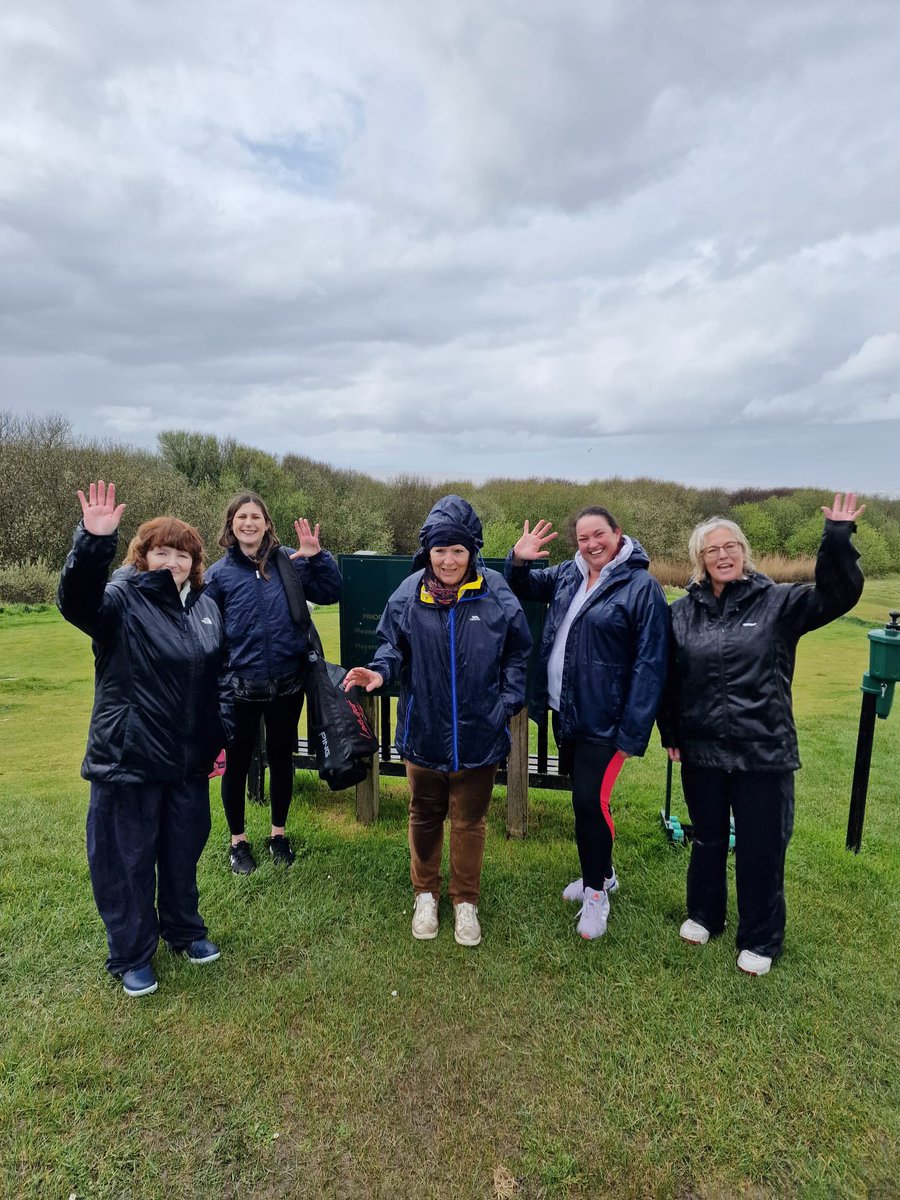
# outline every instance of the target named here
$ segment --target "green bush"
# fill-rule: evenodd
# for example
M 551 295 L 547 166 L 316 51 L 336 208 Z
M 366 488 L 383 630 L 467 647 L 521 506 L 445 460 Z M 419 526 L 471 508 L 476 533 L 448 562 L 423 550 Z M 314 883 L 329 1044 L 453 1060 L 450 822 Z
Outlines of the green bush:
M 0 603 L 32 605 L 54 604 L 59 577 L 59 572 L 42 559 L 28 561 L 15 565 L 0 566 Z
M 782 548 L 782 543 L 778 527 L 772 516 L 759 503 L 745 503 L 734 507 L 731 511 L 732 519 L 740 525 L 755 555 L 777 554 Z
M 484 544 L 482 553 L 485 558 L 505 559 L 509 551 L 521 535 L 523 527 L 511 521 L 502 521 L 486 525 L 484 529 Z
M 861 557 L 860 561 L 862 569 L 865 575 L 872 578 L 880 577 L 890 574 L 892 569 L 891 555 L 884 535 L 867 523 L 859 522 L 855 541 Z

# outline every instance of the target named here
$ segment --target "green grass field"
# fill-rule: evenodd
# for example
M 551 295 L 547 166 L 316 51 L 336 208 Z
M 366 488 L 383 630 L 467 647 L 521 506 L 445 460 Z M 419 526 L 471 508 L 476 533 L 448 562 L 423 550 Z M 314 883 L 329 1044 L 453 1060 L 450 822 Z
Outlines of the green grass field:
M 788 856 L 789 925 L 785 955 L 764 979 L 746 978 L 735 970 L 733 932 L 700 950 L 679 942 L 687 852 L 668 844 L 658 824 L 666 771 L 660 747 L 626 766 L 618 793 L 616 862 L 621 881 L 606 938 L 586 944 L 574 933 L 574 912 L 558 895 L 577 869 L 566 794 L 533 793 L 529 839 L 505 840 L 505 791 L 498 789 L 491 814 L 481 907 L 485 941 L 475 952 L 455 946 L 447 901 L 436 942 L 412 941 L 403 784 L 384 782 L 380 821 L 370 829 L 356 825 L 352 794 L 331 795 L 310 775 L 298 774 L 289 829 L 301 853 L 293 869 L 278 874 L 266 861 L 249 879 L 230 875 L 217 782 L 212 786 L 213 832 L 200 866 L 201 910 L 223 951 L 220 962 L 203 968 L 157 953 L 158 994 L 132 1001 L 104 973 L 104 933 L 92 902 L 83 843 L 88 787 L 78 774 L 90 710 L 92 666 L 88 640 L 53 613 L 0 614 L 0 984 L 2 991 L 0 1186 L 7 1197 L 170 1197 L 673 1198 L 863 1197 L 883 1200 L 900 1195 L 900 1036 L 897 963 L 900 958 L 900 696 L 889 721 L 878 723 L 862 853 L 851 856 L 844 846 L 867 629 L 900 604 L 900 579 L 871 583 L 857 613 L 802 641 L 795 690 L 804 768 L 798 776 L 796 832 Z M 259 849 L 268 830 L 268 812 L 251 806 L 247 828 Z M 316 616 L 331 652 L 337 643 L 337 613 Z

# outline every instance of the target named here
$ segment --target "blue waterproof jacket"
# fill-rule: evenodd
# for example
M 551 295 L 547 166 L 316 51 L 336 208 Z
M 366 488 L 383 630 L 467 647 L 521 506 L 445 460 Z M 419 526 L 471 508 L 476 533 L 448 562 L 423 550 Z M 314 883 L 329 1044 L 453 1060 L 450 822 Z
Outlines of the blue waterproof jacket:
M 526 670 L 532 639 L 522 608 L 500 574 L 487 569 L 475 580 L 461 586 L 455 606 L 438 605 L 423 587 L 424 570 L 408 577 L 390 597 L 377 629 L 379 646 L 369 667 L 383 675 L 386 684 L 401 681 L 395 742 L 400 755 L 411 762 L 440 771 L 467 769 L 500 762 L 509 752 L 508 719 L 524 706 Z
M 257 683 L 284 679 L 298 674 L 302 669 L 307 642 L 306 634 L 292 620 L 285 591 L 272 555 L 266 568 L 269 579 L 263 579 L 254 563 L 237 546 L 233 546 L 216 562 L 209 567 L 205 576 L 208 593 L 218 604 L 224 618 L 229 672 L 238 679 Z M 340 599 L 342 579 L 334 558 L 325 550 L 309 558 L 299 557 L 291 560 L 308 600 L 320 604 L 334 603 Z
M 230 704 L 222 695 L 220 673 L 224 664 L 222 620 L 218 609 L 202 589 L 191 591 L 184 606 L 170 571 L 118 571 L 109 584 L 106 577 L 116 552 L 118 535 L 95 536 L 79 525 L 59 583 L 58 604 L 64 618 L 92 637 L 95 660 L 94 704 L 81 774 L 86 779 L 110 784 L 175 783 L 207 774 L 225 742 L 230 722 Z
M 603 582 L 596 584 L 571 626 L 566 643 L 560 702 L 561 738 L 612 745 L 630 755 L 644 755 L 662 697 L 666 676 L 668 633 L 668 611 L 664 591 L 648 571 L 649 557 L 636 540 L 630 558 L 614 567 Z M 574 560 L 553 567 L 540 568 L 528 563 L 517 567 L 510 552 L 504 573 L 517 597 L 549 604 L 541 643 L 540 666 L 535 678 L 531 715 L 537 719 L 547 710 L 547 665 L 558 629 L 584 579 Z

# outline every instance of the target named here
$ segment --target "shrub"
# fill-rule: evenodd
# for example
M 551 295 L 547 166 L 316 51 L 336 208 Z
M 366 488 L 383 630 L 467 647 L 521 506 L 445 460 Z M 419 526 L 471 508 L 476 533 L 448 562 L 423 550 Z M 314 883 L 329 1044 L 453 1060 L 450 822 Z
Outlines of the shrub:
M 55 603 L 59 572 L 42 559 L 29 560 L 19 564 L 0 567 L 0 603 L 35 605 Z
M 511 521 L 504 521 L 485 525 L 484 530 L 484 544 L 482 552 L 484 558 L 505 559 L 509 551 L 521 535 L 522 527 Z
M 769 512 L 756 503 L 743 503 L 732 508 L 732 519 L 740 525 L 749 542 L 755 556 L 774 554 L 783 548 L 778 527 Z

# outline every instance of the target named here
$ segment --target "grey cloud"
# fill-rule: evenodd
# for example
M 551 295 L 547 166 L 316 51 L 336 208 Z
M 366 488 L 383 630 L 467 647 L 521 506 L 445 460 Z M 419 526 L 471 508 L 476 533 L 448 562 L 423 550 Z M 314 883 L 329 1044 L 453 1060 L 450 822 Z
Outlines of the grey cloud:
M 894 61 L 900 11 L 872 0 L 658 5 L 647 0 L 480 5 L 469 0 L 433 10 L 407 0 L 311 7 L 280 1 L 180 4 L 9 2 L 0 18 L 0 383 L 16 408 L 68 408 L 80 430 L 150 443 L 161 429 L 189 425 L 278 450 L 316 446 L 316 456 L 385 472 L 589 474 L 614 451 L 620 471 L 754 481 L 803 431 L 842 421 L 843 446 L 815 433 L 809 445 L 832 455 L 899 419 L 896 388 L 900 78 Z M 895 488 L 896 469 L 885 456 L 878 486 Z M 722 447 L 707 464 L 696 444 Z

